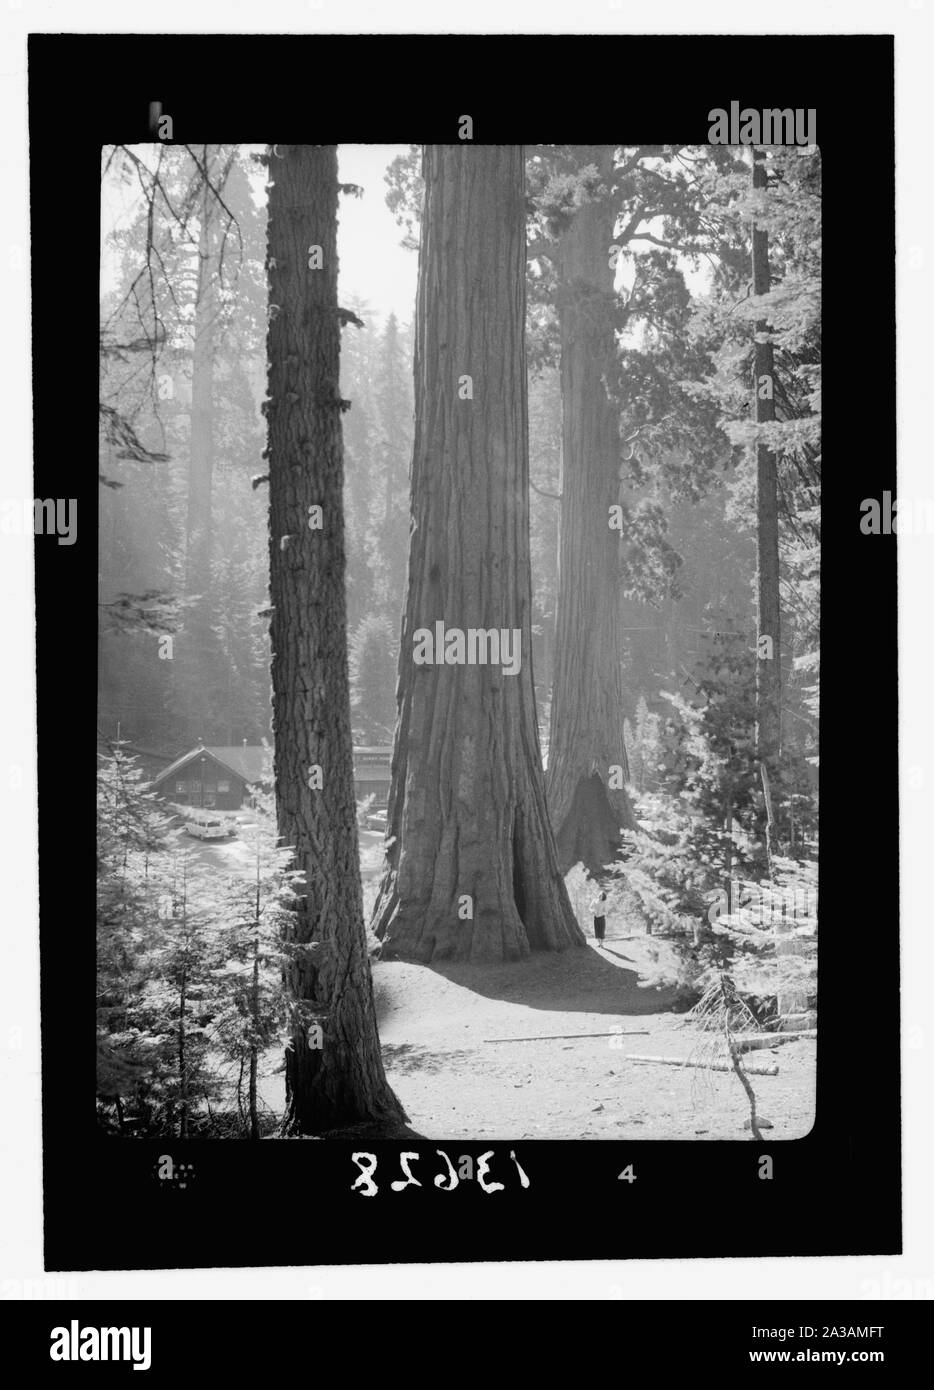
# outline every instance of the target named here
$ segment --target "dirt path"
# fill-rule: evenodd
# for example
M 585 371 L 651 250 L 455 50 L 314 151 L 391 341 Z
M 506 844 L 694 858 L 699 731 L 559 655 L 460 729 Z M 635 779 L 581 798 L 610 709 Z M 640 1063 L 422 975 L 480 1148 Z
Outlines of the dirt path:
M 667 1139 L 747 1139 L 748 1102 L 735 1075 L 636 1063 L 627 1059 L 634 1052 L 683 1058 L 696 1046 L 697 1034 L 672 1007 L 675 1000 L 676 957 L 667 942 L 640 936 L 609 938 L 602 950 L 592 945 L 558 955 L 538 955 L 521 964 L 487 967 L 451 966 L 441 969 L 396 962 L 374 962 L 374 983 L 383 1053 L 389 1079 L 418 1134 L 434 1139 L 616 1138 Z M 770 1139 L 793 1139 L 808 1133 L 814 1119 L 815 1043 L 803 1040 L 755 1053 L 756 1061 L 777 1061 L 779 1076 L 752 1078 L 760 1114 L 773 1122 Z M 487 1039 L 609 1032 L 612 1036 L 491 1043 Z M 282 1076 L 269 1078 L 264 1097 L 274 1110 L 282 1107 Z M 622 1036 L 628 1030 L 645 1030 L 646 1036 Z
M 374 962 L 373 975 L 383 1055 L 389 1078 L 417 1133 L 433 1139 L 614 1138 L 673 1139 L 744 1139 L 749 1104 L 735 1075 L 637 1063 L 628 1059 L 634 1052 L 684 1058 L 697 1046 L 697 1034 L 675 1010 L 678 957 L 666 940 L 627 934 L 627 926 L 611 922 L 607 942 L 557 955 L 540 954 L 523 963 L 489 967 L 453 966 L 438 968 L 395 962 Z M 756 1061 L 777 1061 L 778 1077 L 752 1077 L 759 1113 L 772 1122 L 771 1139 L 793 1139 L 807 1134 L 813 1122 L 816 1044 L 805 1039 L 755 1054 Z M 246 838 L 211 845 L 184 837 L 185 844 L 223 874 L 248 874 L 252 867 Z M 361 831 L 361 871 L 370 908 L 383 862 L 383 834 Z M 261 1096 L 272 1112 L 284 1109 L 284 1076 L 281 1050 L 264 1059 Z M 544 1035 L 610 1033 L 612 1037 L 553 1037 L 539 1041 L 489 1042 L 494 1038 L 540 1038 Z M 645 1035 L 623 1036 L 634 1029 Z
M 666 943 L 639 937 L 607 941 L 605 947 L 537 957 L 524 964 L 489 968 L 451 967 L 443 971 L 399 963 L 377 963 L 374 975 L 384 1057 L 390 1079 L 417 1131 L 433 1138 L 747 1138 L 748 1103 L 736 1076 L 630 1062 L 628 1053 L 688 1056 L 697 1039 L 681 1014 L 672 1013 L 674 959 Z M 757 1059 L 778 1061 L 778 1077 L 753 1077 L 760 1112 L 775 1125 L 770 1137 L 788 1139 L 807 1134 L 813 1121 L 815 1043 L 803 1041 L 756 1053 Z M 490 1044 L 486 1039 L 615 1031 L 615 1036 Z M 623 1036 L 627 1030 L 647 1030 L 647 1036 Z

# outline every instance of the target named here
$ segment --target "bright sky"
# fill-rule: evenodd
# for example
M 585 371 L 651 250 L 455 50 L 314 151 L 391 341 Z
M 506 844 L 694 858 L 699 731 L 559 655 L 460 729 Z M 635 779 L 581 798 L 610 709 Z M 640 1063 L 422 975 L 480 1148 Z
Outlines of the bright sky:
M 338 244 L 340 302 L 345 305 L 354 297 L 367 301 L 373 313 L 382 322 L 393 311 L 404 325 L 414 317 L 417 273 L 417 252 L 402 249 L 400 242 L 403 234 L 386 205 L 384 176 L 388 164 L 408 147 L 404 145 L 339 145 L 338 152 L 340 182 L 359 184 L 364 190 L 362 197 L 341 196 L 339 207 Z M 107 233 L 131 222 L 137 212 L 141 194 L 110 176 L 102 186 L 102 249 L 101 288 L 106 293 L 116 284 L 116 261 L 105 240 Z M 264 198 L 265 171 L 254 165 L 255 197 Z M 144 160 L 148 147 L 135 147 Z
M 386 205 L 384 173 L 391 160 L 406 150 L 407 146 L 375 145 L 338 145 L 339 180 L 360 185 L 365 190 L 362 198 L 342 197 L 340 201 L 338 235 L 339 273 L 339 292 L 344 305 L 352 294 L 368 302 L 382 320 L 394 311 L 401 323 L 408 323 L 414 317 L 417 273 L 417 252 L 403 249 L 399 244 L 403 234 Z

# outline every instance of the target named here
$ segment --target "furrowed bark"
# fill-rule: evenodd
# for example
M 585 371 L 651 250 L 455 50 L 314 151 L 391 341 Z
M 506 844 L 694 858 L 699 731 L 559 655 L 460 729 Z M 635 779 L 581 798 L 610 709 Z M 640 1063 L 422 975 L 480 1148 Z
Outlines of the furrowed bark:
M 407 593 L 400 652 L 397 725 L 388 816 L 387 866 L 373 920 L 385 954 L 419 960 L 499 961 L 523 958 L 532 950 L 584 945 L 560 874 L 547 812 L 532 678 L 525 327 L 525 232 L 523 152 L 520 146 L 427 146 L 424 159 L 426 194 L 420 253 L 415 369 L 416 422 L 411 489 L 412 524 Z M 447 627 L 520 630 L 521 670 L 508 676 L 499 665 L 414 665 L 414 634 L 439 620 Z M 472 378 L 473 399 L 461 399 L 465 376 Z
M 593 871 L 614 859 L 621 827 L 637 828 L 625 786 L 610 787 L 611 768 L 623 770 L 614 780 L 629 777 L 623 732 L 624 697 L 620 622 L 619 533 L 609 528 L 609 508 L 618 502 L 620 457 L 618 412 L 607 393 L 605 381 L 612 373 L 616 347 L 609 300 L 614 291 L 614 273 L 609 264 L 615 215 L 609 198 L 601 198 L 580 207 L 558 248 L 563 460 L 554 682 L 552 695 L 547 777 L 548 801 L 562 869 L 580 861 Z M 581 154 L 584 163 L 594 163 L 609 180 L 612 170 L 612 148 L 600 146 Z
M 342 435 L 340 419 L 336 233 L 337 163 L 335 146 L 277 146 L 270 156 L 268 374 L 269 518 L 273 715 L 277 817 L 281 842 L 292 847 L 305 880 L 286 947 L 293 957 L 286 973 L 294 1024 L 286 1061 L 286 1132 L 309 1134 L 358 1123 L 402 1121 L 405 1117 L 386 1080 L 381 1059 L 363 917 L 354 790 L 346 637 Z M 323 528 L 311 530 L 311 507 L 322 507 Z M 322 267 L 309 268 L 311 247 L 321 247 Z M 323 1045 L 316 1047 L 315 1022 L 323 1029 Z M 322 770 L 322 786 L 315 787 L 317 766 Z

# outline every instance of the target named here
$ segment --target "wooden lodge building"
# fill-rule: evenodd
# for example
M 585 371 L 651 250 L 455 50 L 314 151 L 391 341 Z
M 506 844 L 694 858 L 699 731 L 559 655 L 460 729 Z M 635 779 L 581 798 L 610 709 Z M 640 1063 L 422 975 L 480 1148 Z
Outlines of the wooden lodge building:
M 199 746 L 169 764 L 152 780 L 153 791 L 176 804 L 211 808 L 226 811 L 236 810 L 249 803 L 251 787 L 269 787 L 272 783 L 272 752 L 264 746 L 244 744 L 240 746 Z
M 160 769 L 152 779 L 152 789 L 167 800 L 177 804 L 233 811 L 248 803 L 254 787 L 270 789 L 273 782 L 272 749 L 264 746 L 244 744 L 240 746 L 198 746 Z M 385 808 L 388 800 L 392 749 L 388 747 L 355 747 L 353 751 L 355 796 L 358 801 L 372 795 L 372 809 Z

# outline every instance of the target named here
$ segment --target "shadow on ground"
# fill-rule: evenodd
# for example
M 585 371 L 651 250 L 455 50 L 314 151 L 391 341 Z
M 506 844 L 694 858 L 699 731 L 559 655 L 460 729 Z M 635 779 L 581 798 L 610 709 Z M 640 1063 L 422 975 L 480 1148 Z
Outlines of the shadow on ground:
M 622 955 L 609 942 L 601 949 L 593 946 L 556 953 L 536 953 L 524 961 L 504 964 L 478 965 L 447 962 L 429 967 L 438 975 L 481 996 L 547 1011 L 598 1013 L 635 1016 L 671 1010 L 682 994 L 678 981 L 678 960 L 671 948 L 648 938 L 646 946 L 627 947 L 634 955 Z M 634 968 L 628 968 L 620 962 L 629 961 Z

